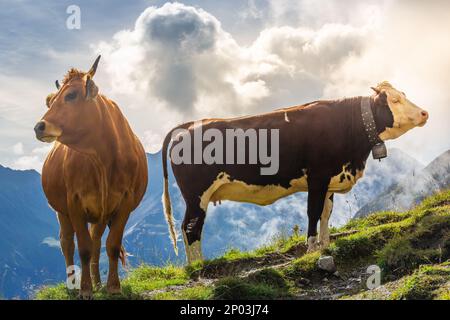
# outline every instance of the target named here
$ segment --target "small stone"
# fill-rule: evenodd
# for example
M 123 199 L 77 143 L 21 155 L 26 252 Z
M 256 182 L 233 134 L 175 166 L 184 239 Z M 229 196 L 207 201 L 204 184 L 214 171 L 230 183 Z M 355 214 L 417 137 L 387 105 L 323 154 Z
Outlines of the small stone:
M 332 273 L 334 273 L 336 272 L 336 268 L 333 257 L 331 256 L 321 256 L 318 260 L 317 265 L 319 269 Z
M 305 286 L 309 285 L 311 281 L 308 279 L 304 278 L 300 278 L 295 281 L 297 286 Z

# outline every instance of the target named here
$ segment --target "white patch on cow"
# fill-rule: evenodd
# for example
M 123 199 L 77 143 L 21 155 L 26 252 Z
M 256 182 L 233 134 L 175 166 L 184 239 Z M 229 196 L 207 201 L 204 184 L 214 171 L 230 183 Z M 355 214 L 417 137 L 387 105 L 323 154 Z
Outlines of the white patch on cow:
M 248 184 L 242 181 L 236 180 L 230 181 L 230 177 L 227 173 L 222 172 L 206 191 L 202 195 L 200 198 L 200 207 L 206 212 L 209 202 L 215 202 L 223 200 L 251 203 L 259 205 L 268 205 L 273 203 L 279 199 L 300 191 L 307 191 L 307 176 L 305 175 L 299 178 L 293 179 L 290 182 L 290 188 L 285 188 L 279 185 L 268 185 L 264 186 Z
M 290 122 L 289 118 L 288 117 L 287 112 L 284 113 L 285 119 L 286 122 Z
M 328 225 L 333 206 L 333 202 L 330 198 L 332 194 L 333 193 L 327 193 L 324 203 L 324 207 L 321 216 L 320 220 L 319 241 L 320 245 L 322 249 L 328 247 L 330 240 L 329 225 Z
M 362 170 L 357 170 L 355 175 L 352 174 L 351 171 L 346 171 L 345 168 L 348 164 L 347 164 L 342 167 L 342 171 L 331 179 L 328 190 L 331 192 L 341 193 L 345 193 L 349 192 L 356 183 L 363 175 L 364 171 Z M 342 180 L 341 176 L 343 175 L 345 176 Z
M 209 202 L 218 202 L 225 200 L 250 203 L 264 206 L 269 205 L 282 198 L 297 192 L 308 192 L 306 169 L 302 169 L 303 175 L 290 181 L 290 188 L 285 188 L 279 185 L 265 185 L 265 186 L 249 184 L 239 180 L 230 180 L 230 175 L 225 172 L 221 172 L 216 179 L 200 197 L 200 206 L 206 213 Z M 363 171 L 358 170 L 355 176 L 349 171 L 344 171 L 347 164 L 342 167 L 341 172 L 330 180 L 329 188 L 329 192 L 334 193 L 345 193 L 351 190 L 356 183 L 363 175 Z M 341 174 L 346 175 L 341 183 Z
M 218 199 L 212 200 L 211 198 L 214 193 L 223 185 L 229 183 L 230 183 L 229 175 L 224 172 L 221 172 L 217 177 L 216 179 L 209 188 L 205 191 L 204 192 L 200 198 L 200 207 L 206 212 L 210 201 L 214 201 L 225 200 L 223 199 Z
M 309 237 L 308 236 L 307 245 L 308 247 L 307 252 L 310 253 L 310 252 L 314 252 L 320 249 L 319 242 L 318 244 L 317 237 L 313 236 Z

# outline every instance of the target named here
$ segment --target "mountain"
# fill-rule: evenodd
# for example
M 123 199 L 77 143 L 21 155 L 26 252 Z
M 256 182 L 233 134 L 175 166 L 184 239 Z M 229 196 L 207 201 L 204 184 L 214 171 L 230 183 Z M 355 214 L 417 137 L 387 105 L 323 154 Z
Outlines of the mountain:
M 58 224 L 54 213 L 49 207 L 41 188 L 40 174 L 33 170 L 21 171 L 13 170 L 0 166 L 0 294 L 6 298 L 19 297 L 25 297 L 37 285 L 61 280 L 64 276 L 64 265 L 57 242 L 53 239 L 58 237 Z
M 371 201 L 366 204 L 356 213 L 355 217 L 363 217 L 374 211 L 387 210 L 403 211 L 411 208 L 428 196 L 436 192 L 450 188 L 450 149 L 439 156 L 423 169 L 407 176 L 398 183 L 394 183 L 384 190 Z

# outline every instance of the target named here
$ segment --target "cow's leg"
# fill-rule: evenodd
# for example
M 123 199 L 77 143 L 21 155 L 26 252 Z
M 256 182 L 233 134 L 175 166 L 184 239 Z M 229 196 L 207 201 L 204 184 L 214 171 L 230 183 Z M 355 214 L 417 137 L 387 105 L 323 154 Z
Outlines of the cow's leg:
M 107 283 L 107 292 L 110 294 L 121 294 L 121 289 L 120 282 L 118 272 L 118 262 L 120 254 L 122 247 L 122 240 L 125 227 L 129 217 L 130 211 L 118 211 L 111 220 L 110 226 L 110 230 L 107 238 L 106 245 L 106 250 L 108 255 L 109 261 L 109 269 Z
M 57 212 L 57 215 L 60 226 L 60 233 L 59 233 L 61 249 L 65 259 L 66 267 L 67 277 L 70 277 L 76 271 L 72 269 L 72 272 L 68 273 L 68 268 L 74 265 L 74 252 L 75 248 L 74 237 L 74 230 L 72 226 L 71 222 L 68 216 L 61 213 Z
M 98 290 L 101 286 L 101 280 L 99 268 L 99 262 L 101 246 L 101 239 L 107 224 L 100 223 L 98 224 L 91 224 L 90 229 L 90 233 L 92 241 L 92 255 L 90 263 L 90 270 L 93 284 Z
M 308 178 L 308 229 L 307 238 L 308 252 L 315 251 L 319 249 L 319 244 L 317 238 L 317 224 L 321 216 L 323 210 L 325 198 L 327 193 L 330 178 L 318 177 L 310 175 Z
M 186 255 L 187 260 L 188 264 L 192 264 L 194 261 L 203 260 L 201 245 L 201 239 L 203 226 L 206 213 L 199 205 L 198 201 L 194 202 L 195 201 L 190 202 L 186 201 L 186 211 L 182 226 L 182 231 L 185 245 Z
M 88 225 L 83 216 L 82 212 L 77 212 L 76 210 L 72 210 L 70 215 L 70 219 L 72 223 L 77 238 L 78 250 L 80 258 L 81 264 L 81 279 L 79 297 L 84 300 L 89 300 L 93 298 L 92 289 L 92 283 L 90 271 L 90 262 L 92 254 L 92 242 L 88 228 Z
M 322 249 L 328 247 L 328 246 L 330 242 L 329 223 L 329 219 L 331 215 L 333 207 L 333 200 L 334 194 L 332 193 L 327 193 L 326 196 L 323 210 L 320 219 L 319 242 L 320 246 Z

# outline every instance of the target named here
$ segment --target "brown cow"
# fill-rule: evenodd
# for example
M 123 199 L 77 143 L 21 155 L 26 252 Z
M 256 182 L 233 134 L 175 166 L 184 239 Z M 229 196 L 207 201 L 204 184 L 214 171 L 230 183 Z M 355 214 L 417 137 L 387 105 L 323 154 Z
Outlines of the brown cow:
M 83 299 L 92 299 L 92 282 L 96 286 L 100 286 L 99 259 L 101 244 L 101 238 L 107 225 L 110 229 L 106 244 L 106 249 L 109 259 L 109 270 L 107 282 L 107 292 L 113 294 L 121 292 L 118 270 L 118 259 L 125 260 L 122 242 L 124 229 L 130 214 L 138 205 L 143 197 L 147 186 L 147 163 L 144 149 L 117 105 L 106 97 L 98 93 L 98 89 L 92 79 L 96 71 L 100 55 L 87 73 L 72 69 L 68 71 L 61 87 L 57 81 L 57 94 L 50 94 L 47 98 L 48 111 L 35 127 L 36 138 L 42 141 L 55 143 L 44 164 L 42 172 L 42 182 L 44 191 L 51 207 L 56 211 L 60 225 L 60 241 L 67 267 L 74 265 L 74 234 L 76 235 L 82 271 L 79 296 Z
M 344 193 L 350 191 L 358 179 L 362 177 L 366 161 L 373 147 L 374 157 L 380 158 L 384 156 L 383 141 L 396 138 L 415 127 L 425 125 L 429 114 L 408 100 L 403 92 L 397 90 L 386 81 L 374 88 L 375 94 L 369 97 L 358 97 L 326 101 L 318 101 L 295 107 L 282 109 L 260 115 L 228 119 L 208 119 L 184 124 L 174 129 L 167 135 L 163 145 L 164 193 L 163 200 L 170 232 L 176 251 L 176 236 L 168 191 L 167 152 L 170 141 L 174 140 L 170 153 L 173 172 L 186 204 L 186 211 L 182 227 L 188 263 L 202 258 L 201 237 L 204 221 L 209 203 L 227 200 L 267 205 L 296 192 L 308 192 L 308 250 L 313 251 L 327 246 L 329 242 L 328 221 L 332 210 L 334 193 Z M 279 136 L 277 152 L 279 156 L 276 170 L 270 174 L 262 174 L 262 170 L 267 168 L 267 163 L 261 159 L 250 162 L 252 149 L 261 148 L 261 138 L 252 133 L 255 128 L 258 132 L 279 131 Z M 200 153 L 196 153 L 195 143 L 182 153 L 184 157 L 194 153 L 194 163 L 174 161 L 173 156 L 186 139 L 196 136 L 196 130 L 200 129 L 204 132 L 209 131 L 210 135 L 199 142 L 201 148 Z M 232 148 L 214 149 L 211 145 L 228 137 L 228 133 L 238 129 L 246 134 L 242 149 L 232 142 Z M 195 155 L 207 153 L 215 149 L 214 161 L 202 162 L 201 156 L 195 164 Z M 317 238 L 317 225 L 320 219 L 320 232 Z

